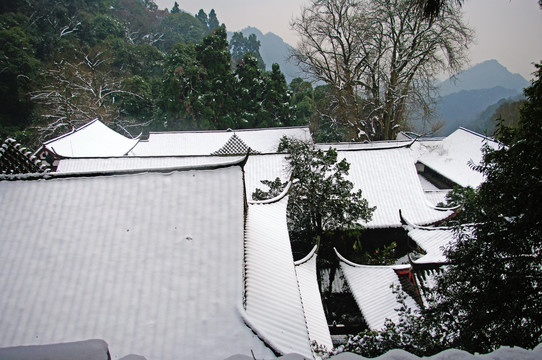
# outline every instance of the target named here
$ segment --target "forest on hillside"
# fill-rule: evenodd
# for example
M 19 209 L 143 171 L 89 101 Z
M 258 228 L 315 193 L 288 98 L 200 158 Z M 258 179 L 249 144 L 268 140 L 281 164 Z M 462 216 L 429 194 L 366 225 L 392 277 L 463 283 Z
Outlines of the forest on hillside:
M 170 11 L 160 10 L 152 0 L 90 0 L 82 1 L 60 0 L 3 0 L 0 6 L 0 138 L 13 137 L 29 146 L 35 147 L 43 141 L 67 132 L 97 118 L 122 134 L 133 136 L 151 130 L 215 129 L 290 126 L 308 123 L 302 97 L 293 95 L 278 65 L 273 65 L 271 71 L 266 71 L 259 52 L 260 42 L 253 36 L 246 37 L 236 32 L 228 44 L 225 25 L 221 24 L 214 10 L 193 15 L 181 10 L 177 4 Z M 296 80 L 291 86 L 294 91 L 303 91 L 302 80 Z
M 392 3 L 367 2 L 376 8 L 369 12 L 361 6 L 321 9 L 322 3 L 313 1 L 296 21 L 296 30 L 306 46 L 293 52 L 292 58 L 318 86 L 298 77 L 288 84 L 278 64 L 265 64 L 260 54 L 260 41 L 253 35 L 234 33 L 228 42 L 226 27 L 212 8 L 208 13 L 202 9 L 195 15 L 183 11 L 177 3 L 171 10 L 162 10 L 151 0 L 2 0 L 0 6 L 0 138 L 11 137 L 31 148 L 97 118 L 121 134 L 132 137 L 150 131 L 226 129 L 309 125 L 316 142 L 393 140 L 399 131 L 411 129 L 410 119 L 419 117 L 431 132 L 431 119 L 434 94 L 431 84 L 437 70 L 458 70 L 463 64 L 464 47 L 471 37 L 471 30 L 463 24 L 456 8 L 449 7 L 436 22 L 416 16 L 415 3 L 405 0 Z M 344 20 L 311 40 L 311 26 L 324 25 L 326 20 L 317 14 L 327 14 Z M 385 35 L 397 26 L 417 25 L 393 40 Z M 449 49 L 449 54 L 440 54 L 442 41 L 457 45 Z M 365 20 L 350 28 L 350 20 L 365 14 Z M 448 31 L 453 24 L 456 31 Z

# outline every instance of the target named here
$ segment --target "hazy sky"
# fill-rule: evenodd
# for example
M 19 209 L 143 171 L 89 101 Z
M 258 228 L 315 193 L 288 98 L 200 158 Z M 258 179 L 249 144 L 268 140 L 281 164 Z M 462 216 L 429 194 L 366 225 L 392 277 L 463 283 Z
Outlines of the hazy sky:
M 466 0 L 463 9 L 466 21 L 475 29 L 477 38 L 470 51 L 471 66 L 489 59 L 496 59 L 510 71 L 514 73 L 519 73 L 530 81 L 534 69 L 532 63 L 542 61 L 542 10 L 538 7 L 538 0 Z M 292 18 L 299 16 L 303 5 L 309 3 L 309 0 L 177 0 L 182 9 L 195 15 L 201 8 L 207 13 L 214 8 L 220 22 L 225 24 L 228 31 L 238 31 L 248 26 L 253 26 L 259 29 L 264 33 L 272 32 L 280 36 L 291 45 L 295 47 L 297 40 L 295 32 L 291 31 L 289 25 Z M 175 0 L 155 0 L 159 7 L 171 9 Z

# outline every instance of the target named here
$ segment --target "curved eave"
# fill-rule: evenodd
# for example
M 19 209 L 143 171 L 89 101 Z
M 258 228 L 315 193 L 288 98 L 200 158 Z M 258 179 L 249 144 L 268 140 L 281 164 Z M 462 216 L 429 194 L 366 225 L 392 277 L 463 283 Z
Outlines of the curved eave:
M 294 265 L 297 266 L 301 265 L 311 260 L 317 253 L 318 246 L 317 248 L 316 244 L 311 251 L 303 258 L 299 260 L 295 261 L 294 260 Z
M 347 259 L 339 253 L 339 252 L 335 247 L 334 250 L 340 262 L 342 262 L 346 264 L 347 265 L 358 268 L 380 268 L 378 269 L 390 268 L 394 270 L 400 270 L 409 269 L 411 265 L 368 265 L 358 264 Z
M 433 207 L 428 204 L 431 208 L 437 211 L 450 212 L 450 213 L 440 219 L 425 223 L 416 224 L 406 218 L 403 214 L 402 210 L 399 208 L 399 214 L 400 220 L 402 225 L 424 227 L 433 227 L 437 226 L 446 221 L 455 217 L 459 213 L 461 206 L 456 207 L 447 209 L 441 208 Z
M 291 187 L 292 181 L 288 182 L 286 186 L 280 194 L 273 198 L 265 200 L 254 201 L 254 200 L 248 202 L 249 205 L 259 205 L 270 204 L 275 203 L 280 201 L 286 196 L 287 196 L 289 191 Z

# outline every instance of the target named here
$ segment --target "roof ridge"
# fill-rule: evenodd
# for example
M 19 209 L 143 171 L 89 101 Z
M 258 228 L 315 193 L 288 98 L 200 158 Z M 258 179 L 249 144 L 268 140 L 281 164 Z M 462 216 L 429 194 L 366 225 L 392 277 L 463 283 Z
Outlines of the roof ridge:
M 75 133 L 87 127 L 96 122 L 100 122 L 101 123 L 98 118 L 96 118 L 86 123 L 81 126 L 77 128 L 72 127 L 72 129 L 68 132 L 51 139 L 43 142 L 44 146 L 50 143 L 61 139 L 67 136 Z
M 28 149 L 12 138 L 7 138 L 0 147 L 0 174 L 6 175 L 36 173 L 43 173 L 49 171 L 49 168 L 46 163 L 35 155 Z
M 258 153 L 258 152 L 250 148 L 237 134 L 233 133 L 233 134 L 220 149 L 210 154 L 213 155 L 218 156 L 231 155 L 251 153 Z
M 16 174 L 11 175 L 5 174 L 0 174 L 0 181 L 37 180 L 42 179 L 46 180 L 68 178 L 91 177 L 96 177 L 122 175 L 133 175 L 145 173 L 166 173 L 196 170 L 215 170 L 235 166 L 243 167 L 246 161 L 247 156 L 225 162 L 212 164 L 190 165 L 159 168 L 137 169 L 108 170 L 106 171 L 80 172 L 70 172 L 62 173 L 56 172 L 38 173 Z

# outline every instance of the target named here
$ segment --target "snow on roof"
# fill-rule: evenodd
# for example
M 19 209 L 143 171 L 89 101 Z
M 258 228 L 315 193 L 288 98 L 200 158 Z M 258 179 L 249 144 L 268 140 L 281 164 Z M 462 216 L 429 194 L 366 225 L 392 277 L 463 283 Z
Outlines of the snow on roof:
M 245 142 L 235 134 L 233 134 L 224 145 L 223 147 L 216 151 L 211 154 L 212 155 L 225 156 L 230 155 L 243 154 L 247 154 L 248 152 L 259 153 L 254 151 L 244 143 Z
M 221 163 L 241 158 L 238 156 L 232 156 L 228 157 L 218 156 L 178 156 L 162 157 L 157 156 L 153 157 L 121 157 L 99 158 L 71 158 L 59 160 L 56 172 L 65 173 L 71 173 L 75 172 L 82 173 L 101 171 L 157 169 L 184 166 L 209 165 Z M 272 154 L 260 155 L 250 154 L 248 160 L 244 167 L 245 171 L 245 181 L 247 192 L 247 197 L 250 199 L 253 192 L 258 188 L 264 190 L 268 190 L 266 185 L 261 184 L 261 180 L 273 180 L 278 177 L 284 182 L 289 181 L 289 172 L 286 165 L 285 154 Z
M 296 272 L 300 290 L 302 301 L 307 323 L 307 326 L 311 343 L 316 342 L 319 346 L 323 346 L 329 351 L 333 350 L 333 345 L 327 321 L 325 315 L 321 299 L 321 295 L 318 287 L 316 261 L 317 256 L 315 247 L 305 258 L 295 262 Z
M 69 133 L 48 141 L 44 143 L 44 147 L 49 151 L 63 157 L 92 157 L 121 156 L 126 154 L 136 145 L 139 140 L 125 137 L 114 131 L 97 119 Z
M 339 159 L 345 158 L 350 164 L 350 170 L 347 178 L 354 183 L 354 190 L 362 189 L 362 196 L 368 200 L 369 206 L 377 206 L 373 213 L 372 220 L 363 225 L 369 228 L 377 228 L 400 227 L 401 223 L 400 212 L 414 224 L 426 225 L 441 221 L 451 215 L 453 211 L 437 209 L 429 204 L 424 193 L 409 149 L 405 147 L 375 150 L 343 151 L 338 151 Z
M 76 172 L 83 173 L 101 171 L 108 172 L 120 170 L 134 170 L 157 169 L 175 167 L 195 166 L 219 164 L 236 159 L 240 159 L 240 156 L 224 157 L 209 156 L 193 157 L 189 156 L 185 157 L 180 156 L 172 157 L 126 157 L 86 158 L 75 158 L 59 159 L 56 172 L 61 173 L 71 173 Z
M 455 240 L 454 230 L 450 228 L 429 228 L 410 226 L 406 226 L 409 237 L 426 252 L 426 254 L 413 262 L 417 264 L 438 263 L 445 263 L 447 260 L 443 253 L 444 249 L 450 245 Z
M 46 163 L 32 154 L 33 153 L 19 143 L 17 143 L 14 139 L 8 138 L 0 146 L 0 174 L 32 173 L 40 173 L 50 171 Z
M 393 290 L 392 286 L 399 288 L 401 287 L 399 278 L 395 271 L 399 266 L 371 266 L 355 264 L 347 260 L 337 252 L 340 261 L 340 265 L 351 291 L 366 322 L 370 329 L 378 330 L 384 327 L 386 319 L 389 319 L 396 323 L 399 321 L 399 313 L 395 310 L 401 307 Z M 405 301 L 406 305 L 413 309 L 418 307 L 414 299 L 407 295 Z M 407 264 L 406 268 L 410 268 Z
M 231 139 L 234 135 L 248 147 L 254 151 L 260 153 L 276 153 L 281 139 L 283 136 L 292 137 L 302 140 L 310 141 L 311 137 L 310 132 L 308 127 L 283 127 L 281 128 L 249 129 L 231 130 L 195 131 L 165 132 L 150 132 L 148 140 L 140 141 L 130 153 L 130 155 L 139 156 L 162 156 L 185 155 L 210 155 L 222 149 Z
M 148 359 L 177 359 L 198 358 L 203 350 L 208 358 L 223 359 L 237 353 L 250 354 L 252 350 L 257 358 L 274 358 L 272 351 L 246 326 L 240 313 L 243 297 L 243 249 L 244 203 L 243 174 L 240 165 L 211 170 L 195 170 L 141 173 L 128 175 L 88 176 L 55 178 L 53 173 L 48 180 L 0 181 L 0 212 L 10 215 L 0 217 L 1 240 L 0 245 L 0 294 L 0 346 L 35 345 L 98 338 L 108 341 L 113 359 L 132 353 L 143 355 Z
M 286 221 L 286 208 L 288 196 L 274 202 L 269 201 L 249 203 L 246 222 L 245 243 L 245 284 L 244 317 L 247 324 L 269 345 L 280 354 L 297 353 L 307 358 L 313 358 L 308 331 L 290 245 Z
M 391 140 L 383 141 L 361 142 L 351 142 L 329 143 L 318 143 L 314 145 L 318 149 L 327 150 L 333 148 L 339 150 L 350 150 L 387 149 L 391 148 L 404 147 L 412 143 L 414 141 L 412 139 L 408 140 Z
M 517 346 L 515 347 L 503 346 L 492 352 L 487 354 L 471 354 L 463 350 L 453 349 L 445 350 L 437 354 L 430 356 L 425 356 L 419 357 L 406 351 L 397 349 L 391 350 L 382 355 L 375 358 L 368 358 L 348 352 L 341 353 L 330 357 L 329 360 L 366 360 L 370 359 L 379 360 L 491 360 L 539 360 L 542 356 L 542 343 L 532 350 L 527 350 Z
M 471 164 L 478 165 L 483 158 L 482 149 L 486 144 L 492 148 L 496 148 L 498 143 L 484 136 L 463 128 L 460 128 L 440 142 L 432 144 L 426 142 L 421 145 L 419 162 L 430 168 L 436 172 L 457 184 L 464 187 L 470 186 L 475 187 L 479 186 L 484 180 L 484 175 L 471 168 Z
M 450 191 L 451 190 L 445 189 L 443 190 L 424 190 L 424 193 L 426 197 L 430 204 L 434 206 L 438 206 L 440 204 L 446 204 L 447 202 L 447 196 Z

